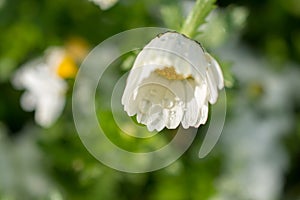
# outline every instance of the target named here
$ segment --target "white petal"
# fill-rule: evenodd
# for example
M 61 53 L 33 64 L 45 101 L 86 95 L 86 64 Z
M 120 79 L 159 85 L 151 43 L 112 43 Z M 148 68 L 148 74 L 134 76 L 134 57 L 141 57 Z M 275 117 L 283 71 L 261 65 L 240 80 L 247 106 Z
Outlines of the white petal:
M 207 68 L 207 82 L 209 90 L 209 101 L 212 105 L 213 104 L 217 101 L 218 94 L 217 83 L 215 81 L 212 70 L 209 66 L 209 68 Z
M 47 48 L 45 54 L 45 62 L 49 68 L 51 70 L 55 73 L 61 62 L 66 55 L 66 53 L 65 49 L 60 47 L 54 46 L 52 47 Z
M 46 98 L 40 98 L 37 105 L 35 114 L 35 118 L 36 122 L 42 126 L 47 127 L 51 126 L 57 119 L 60 115 L 63 110 L 65 102 L 65 98 L 55 97 L 48 98 L 44 97 Z
M 146 125 L 148 121 L 150 114 L 150 109 L 153 105 L 153 102 L 150 100 L 146 98 L 145 93 L 147 91 L 142 89 L 136 100 L 135 102 L 134 100 L 134 109 L 136 110 L 137 116 L 137 120 L 138 122 Z
M 177 103 L 181 103 L 179 102 L 180 100 L 182 105 L 183 101 L 185 101 L 186 97 L 185 86 L 185 81 L 174 80 L 176 81 L 172 81 L 169 86 L 169 90 L 173 93 L 174 93 L 177 98 L 178 102 Z
M 89 0 L 92 1 L 99 6 L 102 10 L 106 10 L 112 7 L 118 0 Z
M 173 99 L 173 107 L 166 110 L 167 114 L 166 124 L 168 129 L 174 129 L 178 127 L 183 117 L 183 113 L 185 97 L 185 88 L 183 82 L 178 80 L 173 80 L 175 81 L 171 81 L 171 83 L 169 86 L 169 92 L 166 93 L 165 98 L 169 99 Z M 172 95 L 169 93 L 172 92 Z
M 193 125 L 197 122 L 198 110 L 197 103 L 195 99 L 193 99 L 186 103 L 186 109 L 184 113 L 184 116 L 182 120 L 182 124 L 185 129 L 186 129 L 190 126 L 195 126 Z
M 124 107 L 128 106 L 129 101 L 133 94 L 133 92 L 137 90 L 138 85 L 140 81 L 140 73 L 141 73 L 139 69 L 138 70 L 134 70 L 130 71 L 130 73 L 127 79 L 126 86 L 123 93 L 121 101 L 122 105 L 126 106 Z
M 164 111 L 161 106 L 157 105 L 155 105 L 151 107 L 149 114 L 149 119 L 147 123 L 147 127 L 149 131 L 158 130 L 156 131 L 161 131 L 166 125 L 165 123 L 166 115 Z
M 205 78 L 206 59 L 202 47 L 196 42 L 186 37 L 179 33 L 173 32 L 167 32 L 155 38 L 148 43 L 144 48 L 140 54 L 145 58 L 140 57 L 137 59 L 135 64 L 139 65 L 150 64 L 155 64 L 159 66 L 170 67 L 175 67 L 176 72 L 187 77 L 194 74 L 199 73 Z M 146 53 L 149 56 L 145 56 Z
M 131 116 L 137 113 L 137 121 L 140 123 L 146 124 L 149 117 L 150 108 L 151 108 L 153 104 L 157 104 L 158 105 L 162 103 L 162 100 L 165 95 L 167 91 L 167 86 L 169 85 L 169 81 L 153 73 L 138 86 L 139 87 L 129 99 L 129 103 L 124 105 L 124 110 L 129 114 L 127 115 Z
M 200 109 L 198 120 L 195 126 L 197 129 L 201 124 L 205 124 L 207 120 L 208 116 L 208 103 L 206 102 Z
M 143 101 L 149 101 L 153 104 L 160 104 L 162 99 L 166 92 L 168 83 L 168 80 L 165 79 L 154 74 L 148 78 L 143 81 L 138 87 L 138 89 L 134 91 L 134 93 L 130 98 L 130 103 L 124 106 L 126 111 L 127 111 L 127 109 L 131 107 L 132 111 L 130 113 L 138 112 L 138 109 L 141 109 L 141 104 L 143 107 Z M 146 112 L 143 108 L 142 112 Z M 130 105 L 133 104 L 135 105 Z
M 139 112 L 137 114 L 136 120 L 137 118 L 137 122 L 142 124 L 147 125 L 149 118 L 149 114 L 146 113 L 146 114 Z
M 179 98 L 176 98 L 175 94 L 169 90 L 166 90 L 166 91 L 161 103 L 163 108 L 166 110 L 164 110 L 166 117 L 166 124 L 167 128 L 169 128 L 173 129 L 177 127 L 179 125 L 183 115 L 182 108 L 181 106 L 178 106 L 178 102 L 176 100 Z M 173 85 L 174 87 L 174 84 Z
M 182 124 L 185 129 L 186 129 L 190 126 L 194 126 L 196 124 L 198 117 L 199 108 L 197 104 L 197 102 L 194 95 L 194 89 L 192 85 L 191 85 L 187 80 L 185 86 L 186 90 L 185 109 L 184 115 L 182 120 Z
M 122 99 L 121 101 L 122 105 L 126 106 L 128 103 L 133 93 L 140 85 L 143 81 L 148 80 L 161 81 L 154 79 L 157 77 L 150 77 L 152 73 L 152 72 L 158 67 L 154 65 L 136 66 L 134 65 L 130 72 L 130 73 L 127 79 L 126 86 L 123 93 Z
M 37 97 L 36 97 L 31 93 L 26 91 L 21 97 L 20 102 L 22 108 L 26 111 L 33 111 L 35 109 L 37 102 Z
M 204 124 L 202 123 L 203 121 L 203 109 L 207 108 L 208 110 L 207 103 L 207 88 L 206 84 L 202 84 L 200 87 L 199 85 L 195 87 L 195 97 L 197 101 L 198 107 L 198 112 L 197 121 L 195 125 L 192 126 L 196 127 L 199 127 L 200 124 Z
M 215 81 L 216 81 L 219 89 L 222 89 L 224 86 L 224 80 L 222 71 L 218 63 L 210 54 L 206 53 L 205 53 L 207 60 L 210 64 L 209 68 L 210 67 L 211 67 Z
M 139 83 L 143 80 L 141 78 L 142 68 L 138 68 L 140 69 L 132 69 L 129 74 L 127 78 L 126 86 L 123 93 L 121 103 L 126 106 L 127 105 L 129 100 L 132 96 L 134 91 L 136 91 L 138 88 Z
M 169 129 L 174 129 L 178 127 L 183 117 L 183 111 L 182 107 L 176 106 L 174 109 L 170 110 L 166 110 L 167 114 L 165 115 L 167 115 L 166 120 L 166 127 Z
M 124 106 L 124 110 L 126 111 L 129 116 L 131 116 L 135 115 L 138 111 L 138 106 L 136 102 L 137 101 L 133 99 L 133 94 L 132 96 L 129 100 L 128 103 Z
M 202 107 L 202 106 L 205 102 L 207 98 L 207 86 L 204 82 L 202 85 L 197 85 L 195 88 L 195 92 L 194 92 L 196 100 L 197 100 L 197 105 L 198 103 L 199 108 Z

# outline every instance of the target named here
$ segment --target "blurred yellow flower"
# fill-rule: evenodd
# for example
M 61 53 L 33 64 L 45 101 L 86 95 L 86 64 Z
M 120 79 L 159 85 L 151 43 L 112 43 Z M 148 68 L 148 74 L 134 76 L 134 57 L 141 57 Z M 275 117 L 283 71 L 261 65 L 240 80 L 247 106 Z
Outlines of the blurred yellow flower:
M 83 39 L 79 37 L 73 36 L 66 41 L 65 48 L 68 53 L 75 61 L 80 62 L 84 59 L 86 55 L 87 55 L 90 48 L 90 47 L 86 40 Z
M 77 69 L 76 65 L 74 61 L 70 56 L 66 55 L 62 58 L 62 59 L 58 67 L 57 68 L 56 72 L 58 75 L 59 76 L 63 78 L 68 78 L 75 77 L 76 73 L 77 73 Z

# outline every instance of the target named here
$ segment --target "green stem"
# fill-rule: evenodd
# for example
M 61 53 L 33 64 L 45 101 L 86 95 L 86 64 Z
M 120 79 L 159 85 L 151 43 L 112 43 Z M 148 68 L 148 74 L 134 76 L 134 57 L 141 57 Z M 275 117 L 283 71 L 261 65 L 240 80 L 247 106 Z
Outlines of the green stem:
M 185 35 L 191 38 L 192 38 L 197 34 L 197 30 L 201 24 L 205 23 L 205 19 L 210 12 L 210 11 L 214 9 L 214 4 L 216 0 L 197 0 L 197 1 L 191 12 L 186 19 L 182 27 L 180 32 Z

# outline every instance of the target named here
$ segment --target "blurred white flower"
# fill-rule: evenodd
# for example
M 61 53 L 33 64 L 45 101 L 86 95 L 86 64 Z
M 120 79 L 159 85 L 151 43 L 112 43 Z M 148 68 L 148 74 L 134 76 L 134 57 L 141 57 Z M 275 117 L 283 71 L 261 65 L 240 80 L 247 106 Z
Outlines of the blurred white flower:
M 6 0 L 0 0 L 0 8 L 1 10 L 4 6 L 6 2 Z
M 126 86 L 122 98 L 122 103 L 126 112 L 131 116 L 137 114 L 137 121 L 146 125 L 149 131 L 155 130 L 159 131 L 166 127 L 170 129 L 174 129 L 178 127 L 180 122 L 185 129 L 192 127 L 198 127 L 206 122 L 208 113 L 208 102 L 214 104 L 217 100 L 218 94 L 218 90 L 224 87 L 224 83 L 222 72 L 219 65 L 216 60 L 203 50 L 200 44 L 176 32 L 167 32 L 156 37 L 148 44 L 144 48 L 139 54 L 136 59 L 128 77 Z
M 241 45 L 239 40 L 234 39 L 229 41 L 225 46 L 219 49 L 219 54 L 223 59 L 230 60 L 234 63 L 232 69 L 241 91 L 237 91 L 234 100 L 234 105 L 230 110 L 230 117 L 226 119 L 226 123 L 223 132 L 224 137 L 220 140 L 219 146 L 224 158 L 223 172 L 216 182 L 216 194 L 211 200 L 251 199 L 260 200 L 269 200 L 280 199 L 284 181 L 284 175 L 288 165 L 288 158 L 285 150 L 282 144 L 282 139 L 284 135 L 291 132 L 291 128 L 295 126 L 295 122 L 293 116 L 292 100 L 299 97 L 297 90 L 300 86 L 299 78 L 300 74 L 298 67 L 286 65 L 280 71 L 274 70 L 268 61 Z
M 53 124 L 60 115 L 65 105 L 65 95 L 67 88 L 67 84 L 63 78 L 66 78 L 75 76 L 77 69 L 74 61 L 63 48 L 55 47 L 47 49 L 45 57 L 37 59 L 27 63 L 18 70 L 14 76 L 12 82 L 17 89 L 25 89 L 25 91 L 21 98 L 21 105 L 24 110 L 29 111 L 35 110 L 35 121 L 40 125 L 44 127 L 48 127 Z
M 20 135 L 12 140 L 9 138 L 4 126 L 0 123 L 0 183 L 1 199 L 17 199 L 22 195 L 23 199 L 31 198 L 36 199 L 43 199 L 54 191 L 58 191 L 58 187 L 50 176 L 45 171 L 43 163 L 44 159 L 41 150 L 37 144 L 38 142 L 38 129 L 33 129 L 30 127 L 24 129 Z
M 118 0 L 88 0 L 91 1 L 98 5 L 101 9 L 106 10 L 110 8 L 117 3 Z

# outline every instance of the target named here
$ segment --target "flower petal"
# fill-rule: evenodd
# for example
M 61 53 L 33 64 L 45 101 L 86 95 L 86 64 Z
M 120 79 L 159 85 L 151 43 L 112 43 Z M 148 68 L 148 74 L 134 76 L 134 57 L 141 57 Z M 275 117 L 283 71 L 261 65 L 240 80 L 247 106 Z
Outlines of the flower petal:
M 205 55 L 207 60 L 210 64 L 210 66 L 209 66 L 212 70 L 214 78 L 214 79 L 217 83 L 219 89 L 222 89 L 224 86 L 224 80 L 222 71 L 219 64 L 209 53 L 205 53 Z
M 194 94 L 194 89 L 190 82 L 189 81 L 185 81 L 185 96 L 186 94 L 184 114 L 182 121 L 183 128 L 187 129 L 189 126 L 193 126 L 196 124 L 198 117 L 199 108 L 196 100 Z
M 170 83 L 168 90 L 169 89 L 166 93 L 164 99 L 165 100 L 167 99 L 169 103 L 169 106 L 165 106 L 167 114 L 166 123 L 167 128 L 172 129 L 174 129 L 178 127 L 183 117 L 183 109 L 185 98 L 185 89 L 184 85 L 182 81 L 174 80 Z
M 183 115 L 182 107 L 180 106 L 178 106 L 178 102 L 175 100 L 178 99 L 170 90 L 167 90 L 162 101 L 162 105 L 166 114 L 166 124 L 167 128 L 172 129 L 176 128 L 179 125 Z
M 137 118 L 137 122 L 142 124 L 147 125 L 149 118 L 149 114 L 146 113 L 146 114 L 139 112 L 137 114 L 136 120 Z
M 182 119 L 183 115 L 183 109 L 181 107 L 177 106 L 172 110 L 166 110 L 167 114 L 166 121 L 166 127 L 169 129 L 174 129 L 178 127 Z
M 153 73 L 152 73 L 156 68 L 157 70 L 157 66 L 152 64 L 153 65 L 148 65 L 142 66 L 144 65 L 138 66 L 140 65 L 134 65 L 129 74 L 124 92 L 122 97 L 121 102 L 124 106 L 128 105 L 128 103 L 133 93 L 133 92 L 137 90 L 140 84 L 141 84 L 147 80 L 152 80 L 158 82 L 162 80 L 158 80 L 156 79 L 160 77 L 154 77 Z
M 217 101 L 218 95 L 217 83 L 215 81 L 213 73 L 211 67 L 208 67 L 207 70 L 207 82 L 209 90 L 209 101 L 212 105 L 213 104 Z
M 136 65 L 155 64 L 159 66 L 166 67 L 174 67 L 177 73 L 183 75 L 184 77 L 188 77 L 195 74 L 201 74 L 201 76 L 205 77 L 206 59 L 202 47 L 196 42 L 186 37 L 179 33 L 173 32 L 167 32 L 160 35 L 149 42 L 140 53 L 138 57 L 135 62 Z
M 195 126 L 196 128 L 200 126 L 201 124 L 205 124 L 207 120 L 208 116 L 208 103 L 206 102 L 200 109 L 198 120 Z
M 22 96 L 21 95 L 20 103 L 22 108 L 26 111 L 33 111 L 35 109 L 37 102 L 37 98 L 31 93 L 27 91 L 26 90 Z
M 151 131 L 158 130 L 156 131 L 161 131 L 166 125 L 166 114 L 162 108 L 162 107 L 158 105 L 155 105 L 150 108 L 149 117 L 149 119 L 147 125 L 148 130 Z
M 118 0 L 90 0 L 88 1 L 92 1 L 99 6 L 102 10 L 106 10 L 112 7 Z
M 200 109 L 203 106 L 207 99 L 207 86 L 203 81 L 203 84 L 199 85 L 198 84 L 195 88 L 195 92 L 194 93 L 197 103 Z
M 140 81 L 140 73 L 141 68 L 139 69 L 130 71 L 130 73 L 127 79 L 126 86 L 123 93 L 122 97 L 121 102 L 125 107 L 125 110 L 127 106 L 128 106 L 130 98 L 132 97 L 134 91 L 135 91 L 139 88 L 137 88 Z M 138 70 L 140 71 L 137 71 Z
M 133 115 L 137 114 L 138 111 L 138 107 L 136 101 L 133 97 L 133 95 L 132 95 L 129 100 L 128 103 L 127 102 L 124 106 L 124 109 L 127 113 L 129 116 L 133 116 Z
M 63 110 L 65 102 L 65 98 L 63 96 L 62 98 L 57 96 L 58 97 L 50 97 L 52 98 L 45 97 L 39 98 L 36 109 L 35 114 L 35 121 L 42 126 L 47 127 L 51 126 L 57 119 L 59 117 Z
M 196 127 L 196 128 L 200 126 L 200 124 L 204 124 L 203 121 L 203 114 L 204 110 L 203 109 L 207 108 L 208 110 L 207 103 L 207 85 L 203 83 L 202 85 L 197 85 L 195 88 L 195 98 L 197 102 L 198 106 L 198 112 L 197 121 L 195 125 L 192 126 Z M 206 114 L 207 116 L 207 113 Z

